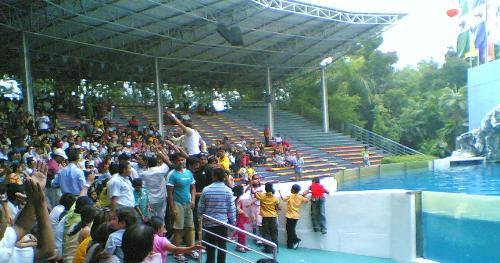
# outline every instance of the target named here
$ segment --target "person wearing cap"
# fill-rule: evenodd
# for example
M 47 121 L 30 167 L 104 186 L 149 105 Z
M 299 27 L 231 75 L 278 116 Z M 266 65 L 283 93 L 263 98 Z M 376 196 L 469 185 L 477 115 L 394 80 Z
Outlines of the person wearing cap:
M 87 179 L 85 176 L 83 170 L 78 167 L 79 155 L 78 150 L 74 149 L 69 150 L 68 158 L 69 164 L 61 170 L 59 172 L 52 181 L 52 187 L 60 188 L 62 194 L 66 193 L 70 193 L 74 195 L 81 195 L 87 192 L 94 180 L 95 174 L 89 174 Z
M 51 183 L 60 170 L 60 168 L 63 162 L 68 159 L 66 153 L 60 148 L 56 148 L 51 154 L 51 159 L 47 162 L 48 170 L 47 179 L 47 183 L 45 191 L 46 192 L 46 196 L 51 206 L 52 207 L 56 206 L 59 198 L 58 190 L 51 187 Z

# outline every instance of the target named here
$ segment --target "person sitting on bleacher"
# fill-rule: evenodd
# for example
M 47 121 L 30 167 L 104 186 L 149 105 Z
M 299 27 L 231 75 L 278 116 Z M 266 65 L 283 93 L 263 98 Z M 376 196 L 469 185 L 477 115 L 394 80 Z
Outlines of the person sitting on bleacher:
M 129 127 L 130 127 L 136 130 L 137 130 L 139 125 L 139 121 L 137 120 L 135 115 L 128 121 Z
M 278 168 L 286 167 L 285 166 L 285 159 L 283 155 L 280 151 L 275 151 L 274 154 L 273 158 L 274 166 Z

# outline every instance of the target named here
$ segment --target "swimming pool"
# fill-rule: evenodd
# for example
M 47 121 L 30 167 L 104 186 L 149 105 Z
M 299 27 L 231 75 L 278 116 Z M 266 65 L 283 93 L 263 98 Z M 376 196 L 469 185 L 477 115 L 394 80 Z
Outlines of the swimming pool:
M 492 164 L 457 167 L 453 167 L 448 170 L 423 171 L 415 172 L 404 172 L 383 174 L 370 177 L 351 180 L 345 182 L 338 187 L 339 191 L 375 190 L 380 189 L 397 189 L 420 190 L 441 192 L 460 193 L 483 195 L 495 195 L 500 196 L 500 163 L 492 163 Z
M 422 246 L 421 257 L 443 263 L 500 262 L 500 253 L 498 249 L 498 237 L 500 233 L 500 164 L 493 164 L 458 167 L 453 167 L 447 170 L 389 173 L 350 180 L 345 182 L 339 186 L 339 191 L 390 189 L 422 190 L 421 197 L 421 208 L 416 211 L 419 218 L 417 226 L 417 246 Z

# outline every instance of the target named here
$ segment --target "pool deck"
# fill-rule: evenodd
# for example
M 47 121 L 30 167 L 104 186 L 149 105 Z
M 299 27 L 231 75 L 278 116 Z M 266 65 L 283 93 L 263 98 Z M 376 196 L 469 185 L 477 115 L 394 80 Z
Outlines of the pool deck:
M 396 261 L 389 259 L 364 256 L 355 255 L 344 253 L 312 249 L 300 248 L 296 250 L 292 249 L 288 249 L 284 246 L 279 246 L 279 251 L 277 259 L 278 263 L 314 263 L 331 262 L 354 263 L 396 263 Z M 228 243 L 228 250 L 254 262 L 263 257 L 254 252 L 240 253 L 235 251 L 235 245 Z M 226 257 L 226 262 L 230 263 L 235 262 L 246 262 L 228 254 Z M 168 262 L 176 262 L 169 252 L 169 257 Z M 259 251 L 262 248 L 251 245 L 251 247 Z M 197 262 L 199 261 L 190 260 L 190 262 Z M 205 262 L 205 256 L 202 261 Z

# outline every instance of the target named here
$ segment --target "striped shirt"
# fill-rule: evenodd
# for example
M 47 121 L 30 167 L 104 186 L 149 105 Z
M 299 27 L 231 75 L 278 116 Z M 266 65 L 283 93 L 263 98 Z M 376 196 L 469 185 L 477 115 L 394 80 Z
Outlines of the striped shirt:
M 198 207 L 198 214 L 200 217 L 205 214 L 223 222 L 231 224 L 234 224 L 236 220 L 236 213 L 235 204 L 233 200 L 233 195 L 231 189 L 226 186 L 223 182 L 215 182 L 204 188 L 200 197 Z M 217 226 L 219 224 L 213 222 L 205 221 L 203 226 L 209 227 L 213 226 Z

